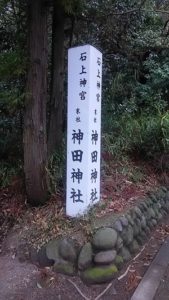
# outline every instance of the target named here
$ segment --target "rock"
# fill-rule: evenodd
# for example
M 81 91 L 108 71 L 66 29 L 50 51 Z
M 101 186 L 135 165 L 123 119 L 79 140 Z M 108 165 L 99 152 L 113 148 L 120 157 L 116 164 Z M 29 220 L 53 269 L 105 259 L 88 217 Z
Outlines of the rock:
M 160 221 L 163 217 L 161 213 L 160 214 L 159 212 L 158 218 Z
M 128 226 L 128 221 L 126 217 L 124 216 L 122 216 L 119 218 L 123 226 L 126 227 Z
M 91 284 L 95 284 L 108 282 L 112 280 L 115 276 L 118 271 L 117 267 L 113 264 L 114 265 L 96 267 L 90 268 L 81 273 L 81 279 L 86 283 Z
M 139 234 L 139 233 L 141 230 L 141 223 L 140 219 L 136 218 L 138 219 L 135 219 L 135 223 L 133 227 L 134 238 L 135 237 Z
M 55 263 L 53 267 L 53 271 L 58 272 L 56 273 L 61 273 L 66 275 L 70 275 L 72 276 L 76 274 L 75 268 L 73 264 L 70 262 L 65 261 L 61 259 L 60 260 L 59 262 L 55 262 Z
M 147 239 L 147 235 L 145 231 L 143 229 L 140 233 L 141 239 L 142 237 L 145 242 Z
M 166 211 L 169 212 L 169 202 L 167 202 L 165 206 Z
M 165 186 L 161 186 L 161 190 L 166 194 L 167 190 L 168 191 L 166 187 Z
M 134 222 L 130 214 L 126 214 L 126 217 L 129 223 L 129 224 L 133 226 L 134 224 Z
M 156 218 L 158 218 L 158 209 L 155 207 L 153 208 L 155 213 Z
M 154 208 L 149 208 L 147 212 L 148 214 L 148 219 L 155 218 L 155 213 L 153 209 Z
M 123 246 L 123 241 L 121 237 L 119 235 L 117 239 L 116 245 L 115 245 L 117 250 L 121 249 Z
M 158 200 L 158 198 L 155 194 L 151 193 L 150 192 L 149 197 L 155 204 Z
M 140 202 L 139 207 L 141 211 L 143 215 L 145 211 L 145 206 L 144 208 L 143 203 L 141 203 Z
M 123 247 L 121 250 L 119 255 L 123 257 L 123 258 L 126 263 L 129 259 L 130 261 L 131 255 L 129 251 L 126 247 Z
M 139 246 L 138 242 L 134 239 L 130 245 L 129 244 L 129 249 L 131 253 L 135 253 L 139 250 Z
M 157 224 L 157 223 L 156 219 L 152 219 L 151 221 L 154 226 L 158 225 Z
M 167 216 L 169 214 L 165 211 L 166 210 L 162 208 L 161 211 L 161 213 L 165 216 Z
M 144 215 L 142 215 L 141 222 L 141 226 L 143 229 L 146 228 L 147 223 L 146 225 L 146 219 Z
M 139 231 L 139 229 L 136 224 L 134 224 L 133 229 L 134 237 L 136 237 L 138 235 Z
M 127 228 L 124 230 L 123 231 L 121 234 L 121 238 L 122 238 L 124 243 L 127 245 L 131 243 L 133 239 L 133 229 L 131 225 L 129 225 L 128 228 Z
M 169 191 L 167 191 L 164 198 L 166 202 L 169 202 Z
M 162 200 L 160 201 L 162 208 L 165 208 L 165 204 L 166 205 L 164 200 Z
M 152 219 L 148 220 L 148 225 L 150 228 L 152 230 L 154 226 L 151 220 Z
M 134 209 L 130 209 L 130 214 L 133 220 L 134 222 L 136 218 L 136 215 Z
M 123 229 L 121 221 L 118 219 L 118 221 L 117 219 L 113 225 L 113 227 L 116 231 L 121 232 L 123 231 Z
M 118 267 L 116 268 L 121 269 L 122 266 L 124 262 L 123 257 L 119 255 L 116 255 L 116 257 L 114 261 L 114 264 Z
M 50 241 L 46 246 L 46 254 L 48 258 L 48 259 L 57 260 L 58 260 L 59 257 L 60 259 L 59 251 L 58 251 L 60 240 L 54 239 Z
M 142 213 L 140 209 L 136 206 L 135 206 L 134 210 L 138 218 L 139 216 L 140 220 L 142 216 Z
M 38 262 L 40 266 L 41 267 L 45 267 L 54 265 L 54 262 L 56 262 L 52 259 L 50 259 L 47 257 L 46 248 L 44 245 L 38 252 L 37 255 L 38 253 Z
M 163 199 L 165 197 L 166 193 L 161 187 L 157 192 L 157 196 L 159 200 Z
M 153 207 L 154 203 L 153 199 L 149 199 L 150 208 L 151 207 Z
M 82 248 L 79 255 L 78 260 L 78 266 L 79 270 L 83 270 L 88 268 L 91 265 L 92 261 L 92 256 L 93 256 L 91 243 L 89 242 L 85 244 Z
M 145 229 L 144 227 L 144 229 L 147 235 L 149 235 L 151 232 L 151 230 L 147 225 Z
M 114 260 L 116 256 L 117 252 L 114 250 L 109 250 L 105 251 L 102 251 L 96 254 L 94 258 L 94 261 L 96 264 L 103 265 L 111 264 Z
M 137 236 L 136 239 L 139 244 L 142 245 L 144 244 L 145 240 L 143 237 L 139 236 Z
M 150 198 L 147 198 L 145 201 L 146 206 L 147 204 L 147 210 L 150 206 Z
M 67 238 L 65 238 L 61 240 L 59 244 L 59 253 L 62 258 L 67 261 L 74 262 L 77 260 L 77 249 L 76 242 L 74 240 Z
M 160 210 L 161 209 L 161 205 L 159 201 L 157 204 L 157 208 Z
M 144 202 L 146 201 L 142 202 L 142 206 L 144 207 L 145 211 L 149 208 L 148 207 L 146 203 Z
M 117 239 L 117 232 L 112 228 L 101 228 L 94 234 L 92 243 L 94 247 L 95 248 L 99 250 L 108 250 L 113 249 L 114 245 L 115 246 Z

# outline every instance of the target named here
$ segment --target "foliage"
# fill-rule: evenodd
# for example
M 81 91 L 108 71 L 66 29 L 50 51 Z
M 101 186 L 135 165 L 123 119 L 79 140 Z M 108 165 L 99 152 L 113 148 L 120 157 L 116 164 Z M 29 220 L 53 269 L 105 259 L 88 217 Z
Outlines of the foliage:
M 169 111 L 167 111 L 163 116 L 161 121 L 161 125 L 163 136 L 163 143 L 165 152 L 169 152 Z
M 163 142 L 162 137 L 163 139 L 161 124 L 161 115 L 154 115 L 144 114 L 136 116 L 132 116 L 127 113 L 121 116 L 118 120 L 116 117 L 112 118 L 111 133 L 104 134 L 103 138 L 103 142 L 105 147 L 105 150 L 111 153 L 115 156 L 122 156 L 125 154 L 140 154 L 142 157 L 147 156 L 151 156 L 163 151 Z
M 48 162 L 48 168 L 46 169 L 48 176 L 48 188 L 50 193 L 53 194 L 57 194 L 57 192 L 65 186 L 66 171 L 65 166 L 66 157 L 65 148 L 65 144 L 63 141 L 63 145 L 61 145 L 60 149 L 57 150 L 50 158 Z
M 89 43 L 101 50 L 104 58 L 103 71 L 103 103 L 102 108 L 103 140 L 103 148 L 116 156 L 136 153 L 149 157 L 160 153 L 169 151 L 169 99 L 169 39 L 166 15 L 157 10 L 168 10 L 168 1 L 158 1 L 148 0 L 144 1 L 126 0 L 86 1 L 66 0 L 56 1 L 46 1 L 46 4 L 64 5 L 66 19 L 65 26 L 65 43 L 66 47 L 72 39 L 72 46 Z M 27 25 L 26 4 L 21 1 L 0 0 L 0 111 L 1 115 L 0 126 L 0 156 L 7 162 L 16 157 L 22 158 L 22 149 L 23 113 L 25 93 L 25 80 L 27 56 L 26 42 L 27 36 Z M 65 164 L 65 144 L 62 149 L 57 151 L 49 160 L 47 171 L 49 179 L 49 192 L 56 193 L 59 185 L 64 182 Z M 5 178 L 9 168 L 3 165 L 1 177 Z M 48 38 L 51 46 L 51 31 Z
M 15 161 L 15 164 L 13 161 L 13 163 L 5 161 L 1 161 L 0 168 L 0 188 L 4 188 L 11 184 L 13 178 L 21 174 L 22 166 L 21 162 L 19 161 Z

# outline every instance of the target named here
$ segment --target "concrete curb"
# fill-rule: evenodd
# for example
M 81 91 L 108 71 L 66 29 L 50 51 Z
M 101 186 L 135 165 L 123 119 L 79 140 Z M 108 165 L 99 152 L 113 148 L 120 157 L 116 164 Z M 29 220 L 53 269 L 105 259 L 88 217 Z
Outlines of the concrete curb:
M 155 258 L 151 264 L 148 270 L 141 281 L 130 300 L 153 300 L 154 297 L 161 280 L 169 264 L 169 236 L 164 242 Z

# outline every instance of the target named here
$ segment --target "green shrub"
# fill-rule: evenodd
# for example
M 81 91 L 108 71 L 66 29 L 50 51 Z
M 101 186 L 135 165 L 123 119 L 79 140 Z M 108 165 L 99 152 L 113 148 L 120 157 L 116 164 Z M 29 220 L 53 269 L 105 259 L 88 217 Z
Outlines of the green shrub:
M 20 161 L 16 161 L 15 164 L 12 164 L 8 162 L 2 161 L 0 163 L 0 188 L 4 188 L 8 186 L 10 184 L 13 177 L 19 175 L 21 173 L 22 169 L 22 163 L 21 165 Z
M 129 154 L 135 152 L 142 154 L 146 156 L 152 156 L 156 153 L 163 151 L 163 133 L 161 125 L 161 114 L 152 115 L 143 113 L 138 116 L 132 116 L 129 114 L 123 114 L 117 118 L 112 118 L 111 133 L 105 134 L 103 136 L 103 144 L 104 150 L 109 152 L 116 156 L 120 156 L 124 154 Z M 169 134 L 169 128 L 168 131 Z

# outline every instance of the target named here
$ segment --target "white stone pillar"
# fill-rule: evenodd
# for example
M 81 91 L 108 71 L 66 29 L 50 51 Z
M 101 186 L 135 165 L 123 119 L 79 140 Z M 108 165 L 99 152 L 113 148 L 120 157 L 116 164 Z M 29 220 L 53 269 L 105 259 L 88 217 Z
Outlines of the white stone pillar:
M 102 54 L 95 48 L 89 45 L 76 47 L 68 49 L 68 115 L 67 138 L 67 186 L 66 209 L 66 213 L 68 216 L 75 217 L 82 215 L 86 212 L 88 208 L 96 203 L 100 200 L 100 151 L 101 129 L 101 98 L 102 76 Z

